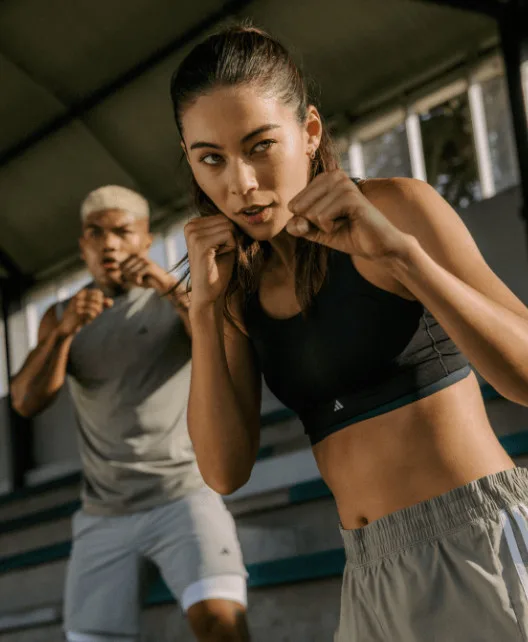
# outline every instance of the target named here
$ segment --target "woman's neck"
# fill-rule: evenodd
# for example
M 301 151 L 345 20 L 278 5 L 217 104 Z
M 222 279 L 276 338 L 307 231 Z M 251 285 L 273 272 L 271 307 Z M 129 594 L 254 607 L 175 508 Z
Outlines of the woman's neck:
M 269 241 L 272 251 L 271 261 L 285 267 L 289 271 L 295 271 L 295 252 L 297 240 L 296 238 L 292 236 L 284 229 L 275 237 Z

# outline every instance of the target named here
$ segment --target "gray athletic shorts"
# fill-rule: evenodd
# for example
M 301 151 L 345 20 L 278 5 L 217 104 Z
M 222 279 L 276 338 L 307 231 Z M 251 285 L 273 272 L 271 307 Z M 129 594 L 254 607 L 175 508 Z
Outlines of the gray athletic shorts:
M 151 560 L 159 569 L 167 585 L 184 610 L 205 599 L 225 599 L 246 604 L 246 573 L 233 519 L 219 495 L 206 487 L 175 501 L 133 514 L 118 516 L 98 516 L 79 511 L 73 518 L 73 546 L 66 580 L 64 615 L 64 630 L 75 634 L 70 639 L 91 639 L 89 635 L 135 637 L 139 632 L 140 603 L 145 591 L 141 581 L 145 558 Z
M 528 642 L 528 470 L 518 468 L 483 478 L 433 499 L 394 513 L 360 529 L 343 532 L 347 561 L 343 582 L 340 625 L 335 637 L 336 642 Z

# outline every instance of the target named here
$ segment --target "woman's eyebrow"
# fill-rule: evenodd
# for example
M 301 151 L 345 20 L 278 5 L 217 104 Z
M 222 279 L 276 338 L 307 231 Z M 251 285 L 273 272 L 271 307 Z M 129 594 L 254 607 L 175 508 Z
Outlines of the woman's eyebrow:
M 280 125 L 271 123 L 259 127 L 246 135 L 241 139 L 241 143 L 246 143 L 252 138 L 265 132 L 280 128 Z M 211 148 L 220 150 L 224 148 L 217 144 L 205 141 L 196 141 L 190 145 L 190 150 L 205 148 Z

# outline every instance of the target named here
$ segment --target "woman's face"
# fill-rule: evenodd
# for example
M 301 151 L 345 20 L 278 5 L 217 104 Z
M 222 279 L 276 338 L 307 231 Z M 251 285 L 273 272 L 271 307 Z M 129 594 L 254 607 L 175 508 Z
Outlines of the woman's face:
M 321 121 L 316 109 L 310 106 L 305 123 L 299 124 L 295 110 L 276 99 L 265 95 L 256 87 L 250 85 L 217 89 L 200 97 L 185 110 L 182 116 L 184 147 L 194 176 L 199 186 L 220 211 L 252 237 L 259 240 L 269 240 L 279 233 L 292 215 L 287 206 L 290 200 L 307 185 L 310 166 L 310 154 L 317 149 L 321 134 Z

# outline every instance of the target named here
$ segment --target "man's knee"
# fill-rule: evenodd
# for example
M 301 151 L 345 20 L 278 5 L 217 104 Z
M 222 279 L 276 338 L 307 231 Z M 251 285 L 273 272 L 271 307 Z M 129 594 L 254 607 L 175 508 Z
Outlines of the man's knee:
M 199 642 L 249 642 L 250 639 L 246 616 L 246 609 L 242 605 L 225 600 L 206 600 L 192 606 L 187 613 L 191 627 L 196 637 Z

